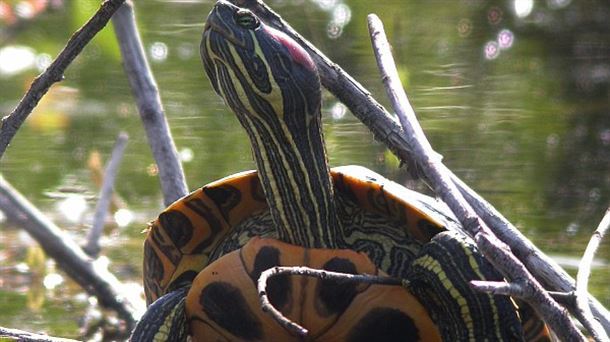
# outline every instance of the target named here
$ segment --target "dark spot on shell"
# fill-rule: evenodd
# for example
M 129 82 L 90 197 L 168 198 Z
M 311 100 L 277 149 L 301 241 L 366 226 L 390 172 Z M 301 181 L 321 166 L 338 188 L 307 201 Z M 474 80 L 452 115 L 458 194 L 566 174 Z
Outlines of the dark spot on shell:
M 435 236 L 437 234 L 443 231 L 443 228 L 440 228 L 436 225 L 429 221 L 425 219 L 420 219 L 417 223 L 418 228 L 427 236 L 428 240 Z
M 252 177 L 251 184 L 251 194 L 252 198 L 258 201 L 267 203 L 266 202 L 266 198 L 262 187 L 260 181 L 258 177 Z
M 144 272 L 147 278 L 150 278 L 159 281 L 163 278 L 164 272 L 163 266 L 161 260 L 150 245 L 150 244 L 147 240 L 144 244 Z
M 349 282 L 340 280 L 324 279 L 319 282 L 317 291 L 319 298 L 325 309 L 327 315 L 340 314 L 349 306 L 354 298 L 357 294 L 357 284 L 354 282 Z M 355 265 L 350 260 L 342 258 L 335 257 L 324 264 L 323 268 L 326 270 L 345 273 L 356 274 L 357 270 Z
M 161 295 L 161 290 L 159 287 L 159 283 L 163 278 L 164 274 L 164 270 L 163 265 L 160 259 L 151 246 L 149 241 L 146 241 L 144 245 L 144 283 L 146 292 L 147 304 L 151 304 L 151 296 L 157 296 Z
M 223 217 L 228 223 L 228 219 L 230 212 L 241 200 L 241 193 L 236 187 L 229 185 L 225 184 L 215 187 L 203 187 L 202 190 L 208 197 L 212 199 L 217 206 Z
M 175 210 L 168 210 L 160 214 L 159 221 L 163 229 L 176 247 L 181 248 L 185 246 L 192 238 L 194 228 L 186 215 L 179 211 Z
M 179 275 L 175 280 L 170 283 L 166 291 L 167 292 L 169 292 L 182 287 L 187 286 L 191 286 L 192 283 L 195 278 L 198 274 L 198 273 L 192 270 L 188 270 Z
M 223 226 L 220 220 L 206 204 L 204 201 L 197 197 L 193 197 L 185 200 L 184 203 L 188 208 L 192 210 L 203 218 L 204 218 L 208 225 L 209 230 L 211 231 L 208 238 L 202 241 L 189 252 L 193 254 L 207 253 L 206 249 L 214 242 L 218 235 L 222 230 Z
M 349 342 L 387 341 L 420 341 L 419 332 L 411 317 L 396 309 L 388 308 L 374 308 L 363 317 L 354 327 L 349 334 L 347 340 Z
M 283 307 L 287 304 L 291 287 L 290 279 L 288 275 L 279 275 L 270 279 L 267 284 L 267 291 L 270 301 L 275 307 L 279 309 Z M 280 251 L 276 248 L 269 246 L 265 246 L 260 249 L 255 258 L 253 270 L 250 276 L 254 283 L 256 284 L 262 272 L 273 267 L 280 265 Z
M 249 306 L 239 288 L 225 282 L 213 282 L 208 285 L 201 291 L 200 298 L 200 303 L 204 311 L 210 319 L 228 332 L 239 338 L 247 340 L 260 340 L 263 335 L 261 323 Z

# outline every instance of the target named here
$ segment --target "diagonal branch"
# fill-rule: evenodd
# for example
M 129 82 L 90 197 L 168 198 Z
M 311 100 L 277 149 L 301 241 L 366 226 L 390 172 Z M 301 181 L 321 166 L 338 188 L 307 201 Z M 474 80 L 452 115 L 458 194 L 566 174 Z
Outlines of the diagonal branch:
M 577 307 L 581 310 L 583 315 L 587 319 L 582 323 L 591 333 L 595 341 L 610 341 L 607 335 L 598 321 L 595 320 L 587 299 L 587 295 L 588 281 L 594 256 L 605 234 L 610 228 L 610 209 L 609 207 L 589 242 L 579 265 L 576 282 L 576 299 Z
M 402 86 L 399 77 L 381 21 L 376 15 L 370 14 L 368 18 L 369 30 L 375 54 L 385 88 L 402 125 L 405 134 L 411 146 L 415 162 L 419 165 L 435 191 L 454 213 L 469 235 L 473 237 L 477 245 L 489 260 L 504 274 L 510 279 L 515 279 L 525 289 L 523 299 L 531 303 L 538 313 L 558 336 L 563 340 L 578 341 L 584 341 L 584 337 L 570 319 L 565 310 L 554 301 L 520 261 L 511 252 L 509 247 L 497 239 L 495 235 L 477 215 L 451 180 L 448 170 L 434 152 L 417 120 Z
M 10 142 L 28 116 L 53 84 L 62 80 L 64 72 L 70 64 L 80 53 L 83 49 L 99 31 L 103 28 L 125 0 L 106 0 L 88 22 L 72 36 L 64 48 L 46 70 L 34 80 L 27 92 L 12 113 L 2 119 L 2 124 L 0 128 L 0 160 L 3 155 Z
M 127 133 L 121 132 L 118 137 L 109 160 L 105 169 L 99 197 L 97 202 L 92 226 L 87 237 L 87 241 L 84 250 L 87 254 L 96 259 L 100 251 L 100 239 L 102 235 L 106 216 L 108 213 L 114 189 L 114 184 L 128 139 Z
M 0 176 L 0 207 L 10 221 L 27 231 L 40 245 L 48 256 L 54 259 L 59 267 L 90 294 L 97 297 L 101 305 L 116 311 L 121 319 L 126 321 L 129 331 L 136 321 L 134 315 L 137 299 L 124 297 L 119 279 L 95 263 L 93 259 L 89 258 L 77 244 L 9 184 L 4 178 Z
M 167 206 L 188 193 L 184 174 L 162 105 L 157 85 L 145 56 L 144 50 L 137 29 L 132 3 L 128 0 L 119 10 L 113 18 L 113 23 L 123 59 L 124 68 L 137 103 L 139 113 L 147 135 L 148 141 L 157 165 L 165 205 Z

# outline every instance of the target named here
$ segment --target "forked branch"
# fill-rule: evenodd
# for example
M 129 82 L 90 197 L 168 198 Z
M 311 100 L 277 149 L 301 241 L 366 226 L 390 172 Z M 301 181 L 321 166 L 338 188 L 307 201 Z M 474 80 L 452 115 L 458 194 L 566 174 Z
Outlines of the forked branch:
M 305 276 L 328 280 L 338 280 L 346 282 L 354 282 L 370 284 L 397 286 L 404 286 L 405 281 L 397 278 L 379 276 L 364 274 L 353 274 L 329 271 L 301 266 L 278 266 L 263 271 L 259 277 L 257 283 L 257 288 L 262 309 L 266 312 L 271 315 L 273 319 L 290 332 L 298 336 L 304 337 L 308 335 L 308 330 L 300 325 L 290 320 L 271 304 L 267 294 L 267 285 L 269 280 L 273 277 L 286 274 L 296 276 Z

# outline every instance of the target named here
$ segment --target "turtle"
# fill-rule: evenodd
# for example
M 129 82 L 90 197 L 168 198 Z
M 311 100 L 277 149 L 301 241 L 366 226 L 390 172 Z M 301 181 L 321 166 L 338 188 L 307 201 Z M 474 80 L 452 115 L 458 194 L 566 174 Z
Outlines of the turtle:
M 509 297 L 472 292 L 467 284 L 471 280 L 502 280 L 501 276 L 459 231 L 459 225 L 440 202 L 390 181 L 360 165 L 329 168 L 321 128 L 321 86 L 314 62 L 304 49 L 288 36 L 266 25 L 251 12 L 221 0 L 217 2 L 208 16 L 201 45 L 203 65 L 214 89 L 234 112 L 249 137 L 257 170 L 238 173 L 208 184 L 172 204 L 151 223 L 144 246 L 144 286 L 149 308 L 132 335 L 133 340 L 184 340 L 189 333 L 194 340 L 298 340 L 266 315 L 259 306 L 255 283 L 262 270 L 280 265 L 301 265 L 349 273 L 385 274 L 414 281 L 412 286 L 374 286 L 281 276 L 269 282 L 271 303 L 290 318 L 308 325 L 313 340 L 338 340 L 359 341 L 377 336 L 398 340 L 458 340 L 462 339 L 523 340 L 523 331 L 517 308 Z M 446 297 L 429 294 L 429 288 L 450 294 Z M 451 251 L 461 257 L 444 254 L 441 250 Z

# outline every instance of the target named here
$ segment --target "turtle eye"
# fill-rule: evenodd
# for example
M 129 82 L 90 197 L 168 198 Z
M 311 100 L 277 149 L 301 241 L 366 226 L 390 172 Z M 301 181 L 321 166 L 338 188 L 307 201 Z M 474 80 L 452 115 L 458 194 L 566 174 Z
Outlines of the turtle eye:
M 235 19 L 237 24 L 242 27 L 246 29 L 255 29 L 259 24 L 258 20 L 251 12 L 247 11 L 238 11 L 235 15 Z

